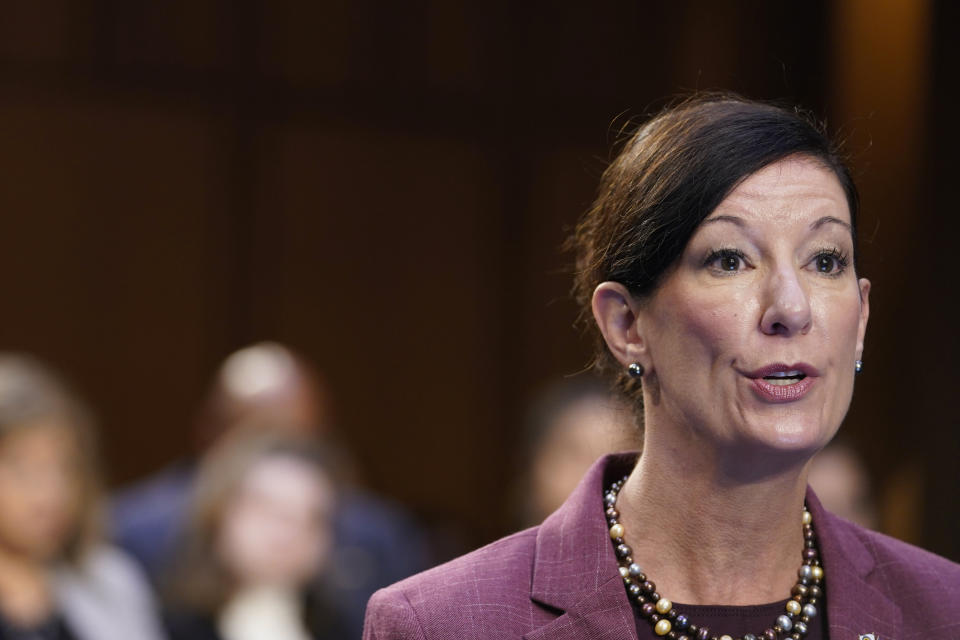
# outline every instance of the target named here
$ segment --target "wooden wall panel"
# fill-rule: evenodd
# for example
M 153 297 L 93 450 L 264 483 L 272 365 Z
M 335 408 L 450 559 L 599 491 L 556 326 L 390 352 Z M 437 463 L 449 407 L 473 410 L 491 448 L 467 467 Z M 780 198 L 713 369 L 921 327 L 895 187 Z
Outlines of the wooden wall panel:
M 207 220 L 211 211 L 224 205 L 224 192 L 215 125 L 204 118 L 122 104 L 44 96 L 16 99 L 6 96 L 0 104 L 1 172 L 5 177 L 0 199 L 4 251 L 0 252 L 4 317 L 0 330 L 0 345 L 36 352 L 67 371 L 101 414 L 104 424 L 104 445 L 114 479 L 126 479 L 162 464 L 184 450 L 186 422 L 209 358 L 207 344 L 219 316 L 216 291 L 221 284 L 209 281 L 210 261 L 226 253 L 218 238 L 208 237 Z
M 497 339 L 505 312 L 498 307 L 496 274 L 500 250 L 493 232 L 499 189 L 489 155 L 482 149 L 451 141 L 385 133 L 354 127 L 291 126 L 270 128 L 263 140 L 263 182 L 258 214 L 263 225 L 275 230 L 264 237 L 262 268 L 272 275 L 263 313 L 272 314 L 274 334 L 303 348 L 330 378 L 338 405 L 343 436 L 356 452 L 374 485 L 429 512 L 441 512 L 485 526 L 476 509 L 493 498 L 490 462 L 504 445 L 496 375 L 499 370 Z M 437 490 L 452 482 L 457 489 Z

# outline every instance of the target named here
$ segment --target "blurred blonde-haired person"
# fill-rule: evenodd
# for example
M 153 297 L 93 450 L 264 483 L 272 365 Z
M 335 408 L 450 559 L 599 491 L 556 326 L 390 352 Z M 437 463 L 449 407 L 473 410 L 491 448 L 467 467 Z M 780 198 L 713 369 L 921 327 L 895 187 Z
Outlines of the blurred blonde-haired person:
M 150 590 L 135 563 L 118 550 L 105 544 L 100 536 L 100 487 L 94 431 L 89 412 L 56 374 L 35 359 L 25 355 L 0 353 L 0 638 L 7 640 L 95 640 L 158 639 L 163 636 Z

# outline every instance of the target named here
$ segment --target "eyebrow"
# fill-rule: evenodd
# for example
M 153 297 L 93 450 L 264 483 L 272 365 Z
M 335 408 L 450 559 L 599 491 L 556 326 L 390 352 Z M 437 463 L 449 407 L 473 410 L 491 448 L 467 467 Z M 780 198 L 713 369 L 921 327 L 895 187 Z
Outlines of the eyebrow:
M 810 226 L 811 230 L 815 230 L 826 224 L 839 224 L 848 231 L 852 232 L 852 228 L 850 224 L 838 218 L 831 216 L 824 216 L 813 222 Z M 717 222 L 729 222 L 741 227 L 747 227 L 746 223 L 743 219 L 736 216 L 726 215 L 718 215 L 705 220 L 701 224 L 701 226 Z
M 824 216 L 811 224 L 811 229 L 815 230 L 823 225 L 832 223 L 841 225 L 843 227 L 848 231 L 852 232 L 852 228 L 850 224 L 833 216 Z
M 745 227 L 746 225 L 745 221 L 739 217 L 727 215 L 718 215 L 705 220 L 701 224 L 701 226 L 717 222 L 729 222 L 741 227 Z

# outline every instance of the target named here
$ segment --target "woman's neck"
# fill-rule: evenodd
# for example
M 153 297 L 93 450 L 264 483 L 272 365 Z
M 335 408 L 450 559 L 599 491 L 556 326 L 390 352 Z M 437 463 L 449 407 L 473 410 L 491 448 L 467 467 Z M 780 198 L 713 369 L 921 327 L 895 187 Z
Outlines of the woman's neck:
M 9 550 L 0 545 L 0 612 L 4 618 L 20 626 L 28 627 L 42 623 L 53 614 L 53 597 L 48 568 L 42 563 L 33 558 Z
M 801 519 L 806 481 L 805 460 L 782 461 L 780 473 L 758 468 L 756 474 L 726 471 L 735 468 L 736 451 L 711 457 L 702 453 L 711 447 L 681 447 L 654 439 L 645 444 L 644 454 L 622 489 L 617 504 L 627 543 L 633 550 L 633 556 L 663 597 L 687 604 L 749 605 L 772 602 L 788 598 L 802 560 L 803 541 Z M 752 464 L 741 459 L 739 464 Z

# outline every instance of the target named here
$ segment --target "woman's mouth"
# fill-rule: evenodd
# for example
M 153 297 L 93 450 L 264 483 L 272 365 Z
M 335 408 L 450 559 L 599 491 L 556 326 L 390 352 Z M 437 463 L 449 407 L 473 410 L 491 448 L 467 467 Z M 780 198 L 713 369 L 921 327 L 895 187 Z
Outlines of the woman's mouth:
M 778 386 L 782 386 L 794 384 L 804 379 L 807 376 L 803 372 L 797 370 L 765 376 L 762 376 L 764 380 L 770 383 Z
M 763 402 L 781 403 L 792 402 L 803 398 L 813 385 L 819 373 L 815 368 L 804 363 L 789 365 L 779 363 L 766 366 L 747 374 L 747 377 L 751 379 L 754 392 Z

